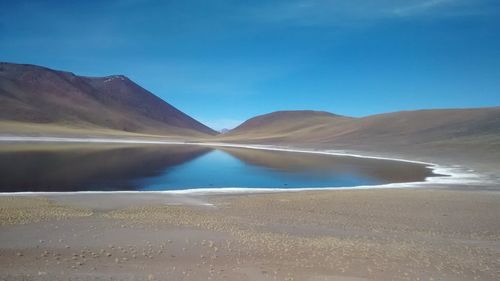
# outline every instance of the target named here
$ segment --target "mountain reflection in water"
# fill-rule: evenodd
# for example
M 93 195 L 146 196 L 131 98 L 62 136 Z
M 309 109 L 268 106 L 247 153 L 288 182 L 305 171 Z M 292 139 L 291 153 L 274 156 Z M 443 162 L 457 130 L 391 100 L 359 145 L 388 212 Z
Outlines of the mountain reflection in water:
M 155 145 L 53 144 L 1 144 L 0 149 L 0 192 L 38 191 L 96 191 L 165 190 L 195 188 L 241 187 L 257 188 L 332 187 L 381 184 L 395 182 L 406 182 L 421 181 L 432 174 L 431 169 L 419 164 L 382 160 L 275 151 L 270 151 L 236 148 L 215 148 L 187 145 Z

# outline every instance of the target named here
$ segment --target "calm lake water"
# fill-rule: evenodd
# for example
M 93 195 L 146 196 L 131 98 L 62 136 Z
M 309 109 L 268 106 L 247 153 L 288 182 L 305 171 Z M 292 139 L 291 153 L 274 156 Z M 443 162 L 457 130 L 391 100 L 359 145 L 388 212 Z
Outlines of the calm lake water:
M 433 175 L 431 170 L 423 165 L 383 160 L 332 156 L 301 153 L 232 148 L 215 148 L 185 145 L 151 145 L 143 146 L 91 144 L 87 145 L 67 144 L 0 144 L 0 192 L 37 191 L 80 191 L 171 190 L 197 188 L 241 187 L 256 188 L 349 187 L 363 185 L 375 185 L 389 183 L 423 181 L 427 177 Z

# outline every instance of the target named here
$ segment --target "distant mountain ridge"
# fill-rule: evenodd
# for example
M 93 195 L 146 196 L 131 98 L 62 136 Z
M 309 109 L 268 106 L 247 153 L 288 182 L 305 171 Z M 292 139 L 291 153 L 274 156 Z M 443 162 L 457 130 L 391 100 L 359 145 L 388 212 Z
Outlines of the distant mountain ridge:
M 102 77 L 93 77 L 79 76 L 69 72 L 53 70 L 48 68 L 33 65 L 6 63 L 0 63 L 0 121 L 6 121 L 39 124 L 52 124 L 65 126 L 92 127 L 128 132 L 169 135 L 204 136 L 218 133 L 185 114 L 155 95 L 141 87 L 123 75 L 117 75 Z

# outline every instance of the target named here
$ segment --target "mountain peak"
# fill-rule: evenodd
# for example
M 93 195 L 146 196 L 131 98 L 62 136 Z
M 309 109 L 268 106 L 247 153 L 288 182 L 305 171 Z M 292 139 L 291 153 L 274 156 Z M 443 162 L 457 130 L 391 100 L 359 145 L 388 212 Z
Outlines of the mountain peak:
M 114 75 L 110 76 L 102 77 L 105 78 L 104 83 L 105 83 L 115 80 L 122 80 L 120 81 L 128 80 L 128 78 L 126 76 L 122 75 Z
M 12 121 L 32 123 L 59 124 L 69 124 L 73 126 L 103 128 L 122 131 L 153 134 L 172 135 L 216 135 L 215 131 L 197 121 L 135 83 L 123 75 L 114 75 L 102 77 L 91 77 L 79 76 L 69 72 L 60 71 L 34 65 L 0 63 L 0 121 Z
M 245 132 L 250 132 L 258 134 L 264 134 L 268 131 L 283 131 L 292 130 L 298 126 L 308 127 L 311 124 L 335 122 L 346 119 L 351 119 L 350 117 L 346 117 L 323 111 L 305 110 L 284 110 L 282 111 L 277 111 L 257 116 L 247 120 L 234 129 L 226 133 L 229 135 L 239 134 Z
M 279 116 L 298 117 L 302 117 L 319 116 L 340 117 L 340 115 L 339 115 L 324 111 L 308 110 L 281 110 L 279 111 L 275 111 L 267 114 L 261 115 L 259 115 L 263 117 L 266 116 L 268 117 L 273 116 Z

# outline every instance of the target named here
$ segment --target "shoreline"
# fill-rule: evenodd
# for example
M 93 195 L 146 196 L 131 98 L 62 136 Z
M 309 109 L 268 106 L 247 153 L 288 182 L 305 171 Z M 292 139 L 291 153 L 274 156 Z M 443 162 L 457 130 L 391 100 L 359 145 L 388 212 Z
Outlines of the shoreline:
M 64 195 L 87 194 L 156 194 L 189 195 L 259 194 L 289 192 L 345 190 L 385 189 L 402 188 L 412 188 L 425 187 L 431 185 L 448 185 L 452 184 L 467 185 L 488 185 L 493 184 L 482 175 L 463 167 L 449 167 L 434 163 L 398 158 L 394 158 L 382 156 L 372 156 L 336 150 L 311 150 L 270 145 L 250 144 L 239 144 L 215 142 L 171 141 L 132 139 L 94 138 L 43 137 L 0 136 L 0 142 L 17 143 L 49 142 L 54 143 L 77 143 L 92 144 L 105 143 L 128 144 L 137 144 L 184 145 L 191 145 L 213 147 L 225 147 L 288 152 L 297 153 L 304 153 L 324 155 L 393 161 L 423 165 L 431 169 L 434 176 L 427 177 L 424 181 L 396 183 L 391 183 L 376 185 L 365 185 L 345 187 L 312 187 L 290 188 L 257 188 L 235 187 L 203 188 L 191 188 L 170 190 L 154 191 L 79 191 L 57 192 L 0 192 L 0 196 Z

